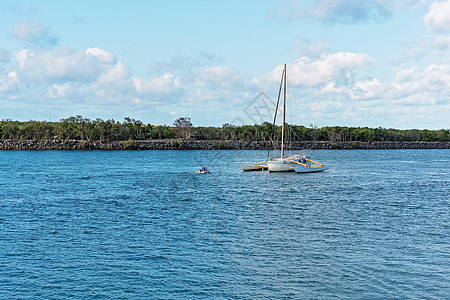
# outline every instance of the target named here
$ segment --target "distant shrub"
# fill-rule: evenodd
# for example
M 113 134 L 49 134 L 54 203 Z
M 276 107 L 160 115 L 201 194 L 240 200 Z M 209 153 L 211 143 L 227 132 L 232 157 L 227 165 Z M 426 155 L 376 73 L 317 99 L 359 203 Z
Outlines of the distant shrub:
M 129 150 L 133 150 L 137 148 L 137 146 L 136 142 L 132 139 L 131 138 L 126 141 L 120 141 L 120 145 L 125 149 Z
M 171 147 L 174 148 L 179 149 L 183 149 L 185 147 L 185 143 L 182 141 L 177 141 L 173 140 L 175 141 L 171 141 Z
M 80 149 L 85 150 L 89 149 L 89 143 L 86 141 L 80 141 Z

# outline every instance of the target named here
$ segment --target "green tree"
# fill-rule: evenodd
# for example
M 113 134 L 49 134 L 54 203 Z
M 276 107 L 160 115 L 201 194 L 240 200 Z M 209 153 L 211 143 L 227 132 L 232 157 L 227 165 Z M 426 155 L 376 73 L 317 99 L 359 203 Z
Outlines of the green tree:
M 191 118 L 187 117 L 180 117 L 174 121 L 173 126 L 175 126 L 176 130 L 179 135 L 185 139 L 190 139 L 193 129 L 193 124 L 192 126 Z

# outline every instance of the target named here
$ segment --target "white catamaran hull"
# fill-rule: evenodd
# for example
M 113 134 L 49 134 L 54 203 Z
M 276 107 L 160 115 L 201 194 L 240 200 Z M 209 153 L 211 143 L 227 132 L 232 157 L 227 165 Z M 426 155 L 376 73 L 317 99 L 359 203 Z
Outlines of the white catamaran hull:
M 295 166 L 296 165 L 289 160 L 274 160 L 272 161 L 268 161 L 267 163 L 269 172 L 294 172 L 295 170 L 294 168 Z
M 267 170 L 267 166 L 263 165 L 253 164 L 241 164 L 241 167 L 243 171 L 260 171 Z
M 313 166 L 308 168 L 300 165 L 300 166 L 298 165 L 294 167 L 294 168 L 297 173 L 307 173 L 320 172 L 324 171 L 328 169 L 327 167 L 319 167 L 321 166 L 315 167 Z

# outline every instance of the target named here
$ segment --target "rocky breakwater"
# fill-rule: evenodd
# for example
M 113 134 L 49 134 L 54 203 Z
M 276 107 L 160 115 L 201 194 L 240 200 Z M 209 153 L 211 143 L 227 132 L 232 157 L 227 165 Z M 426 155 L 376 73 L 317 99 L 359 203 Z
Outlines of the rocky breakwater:
M 232 140 L 216 141 L 186 140 L 157 140 L 135 141 L 131 140 L 127 141 L 102 142 L 98 141 L 60 140 L 44 140 L 22 141 L 0 140 L 0 150 L 217 150 L 221 149 L 238 150 L 260 150 L 267 149 L 271 145 L 266 141 L 257 142 L 251 141 L 230 141 Z M 372 142 L 343 142 L 321 141 L 313 141 L 311 142 L 294 142 L 290 148 L 295 149 L 450 149 L 450 142 L 388 142 L 384 141 Z
M 102 142 L 96 141 L 62 140 L 42 140 L 24 141 L 0 140 L 0 150 L 207 150 L 230 149 L 267 149 L 269 142 L 226 141 L 208 141 L 186 140 L 157 140 L 135 141 L 131 140 L 127 141 Z
M 427 142 L 421 141 L 411 142 L 389 141 L 376 141 L 364 142 L 358 141 L 344 142 L 322 141 L 313 141 L 309 142 L 294 142 L 291 148 L 300 149 L 368 149 L 366 150 L 375 149 L 450 149 L 450 142 L 443 141 L 441 142 Z

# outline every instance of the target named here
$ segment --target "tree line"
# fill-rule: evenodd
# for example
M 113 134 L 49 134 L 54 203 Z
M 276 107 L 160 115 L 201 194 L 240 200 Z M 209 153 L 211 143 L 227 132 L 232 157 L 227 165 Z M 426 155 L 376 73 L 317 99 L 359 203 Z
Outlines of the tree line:
M 23 122 L 10 120 L 0 121 L 0 136 L 2 140 L 78 140 L 108 142 L 134 140 L 172 139 L 222 140 L 271 141 L 271 139 L 278 140 L 281 135 L 281 126 L 274 126 L 267 122 L 257 125 L 246 125 L 238 126 L 230 124 L 225 124 L 221 127 L 194 127 L 188 117 L 178 118 L 171 126 L 146 124 L 140 121 L 127 117 L 121 122 L 112 119 L 104 120 L 98 118 L 93 120 L 78 115 L 63 119 L 58 122 L 34 121 Z M 381 128 L 330 126 L 322 127 L 295 125 L 287 124 L 287 139 L 291 141 L 331 141 L 335 142 L 372 141 L 450 141 L 450 129 L 431 130 L 425 129 L 421 130 L 415 129 L 402 130 Z

